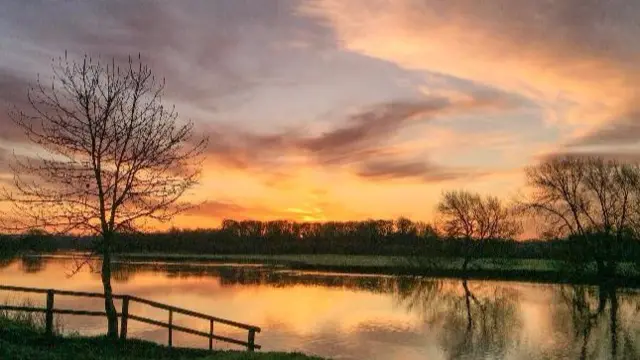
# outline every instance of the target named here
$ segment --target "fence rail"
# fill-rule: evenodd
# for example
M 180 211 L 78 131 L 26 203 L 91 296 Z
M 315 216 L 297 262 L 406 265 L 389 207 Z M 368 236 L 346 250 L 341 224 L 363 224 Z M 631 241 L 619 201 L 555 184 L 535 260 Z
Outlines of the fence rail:
M 244 346 L 251 352 L 262 347 L 255 343 L 255 334 L 261 331 L 259 327 L 212 316 L 205 314 L 129 295 L 114 295 L 113 299 L 122 300 L 121 312 L 117 314 L 120 319 L 120 338 L 125 341 L 127 337 L 128 322 L 132 320 L 168 329 L 168 346 L 173 347 L 173 331 L 177 331 L 208 338 L 209 342 L 209 349 L 213 351 L 213 340 Z M 0 285 L 0 290 L 7 291 L 46 294 L 46 308 L 5 305 L 0 305 L 0 309 L 12 311 L 37 312 L 45 313 L 45 330 L 48 335 L 53 335 L 53 314 L 77 315 L 107 317 L 106 312 L 68 309 L 54 309 L 54 295 L 97 298 L 104 298 L 104 295 L 100 293 L 72 291 Z M 134 302 L 168 311 L 168 323 L 128 313 L 130 302 Z M 202 319 L 209 320 L 209 332 L 202 331 L 173 324 L 173 313 L 180 314 Z M 246 330 L 248 334 L 246 341 L 214 334 L 214 322 Z

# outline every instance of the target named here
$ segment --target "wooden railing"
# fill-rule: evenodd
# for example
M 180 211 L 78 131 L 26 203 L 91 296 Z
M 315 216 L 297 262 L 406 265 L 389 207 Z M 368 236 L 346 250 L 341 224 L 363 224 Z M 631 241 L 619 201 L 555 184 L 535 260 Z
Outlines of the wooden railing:
M 249 352 L 262 347 L 255 343 L 255 333 L 262 331 L 259 327 L 236 322 L 181 308 L 129 295 L 113 295 L 114 299 L 122 300 L 122 308 L 118 316 L 121 322 L 120 333 L 120 338 L 126 341 L 127 335 L 128 321 L 133 320 L 156 326 L 168 328 L 168 346 L 173 347 L 173 330 L 208 338 L 209 342 L 209 349 L 213 350 L 213 340 L 245 346 Z M 92 311 L 54 308 L 54 295 L 82 297 L 104 298 L 104 294 L 98 293 L 58 290 L 52 289 L 32 288 L 0 285 L 0 290 L 8 291 L 46 294 L 46 308 L 42 308 L 23 306 L 0 305 L 0 309 L 14 311 L 37 312 L 45 313 L 45 330 L 48 335 L 53 335 L 53 314 L 94 316 L 107 316 L 105 311 Z M 168 322 L 159 321 L 135 315 L 129 313 L 129 305 L 132 301 L 138 303 L 168 311 Z M 173 324 L 173 313 L 181 314 L 202 319 L 209 321 L 209 333 Z M 214 323 L 219 323 L 246 330 L 248 331 L 247 341 L 240 340 L 214 334 Z

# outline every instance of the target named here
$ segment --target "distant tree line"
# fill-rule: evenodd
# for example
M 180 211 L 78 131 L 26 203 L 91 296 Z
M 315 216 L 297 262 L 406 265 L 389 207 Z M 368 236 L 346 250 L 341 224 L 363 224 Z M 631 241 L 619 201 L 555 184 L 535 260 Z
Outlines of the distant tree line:
M 520 258 L 569 260 L 574 258 L 576 249 L 582 246 L 580 239 L 570 238 L 521 241 L 511 239 L 491 238 L 483 239 L 480 246 L 470 251 L 467 238 L 449 236 L 436 230 L 434 226 L 401 218 L 397 220 L 379 220 L 315 223 L 300 223 L 289 221 L 241 221 L 225 220 L 219 228 L 189 230 L 173 229 L 166 232 L 119 234 L 114 240 L 114 252 L 147 253 L 230 254 L 335 254 L 446 257 L 468 257 L 471 252 L 474 258 Z M 35 231 L 21 236 L 4 236 L 0 243 L 0 253 L 9 254 L 22 251 L 41 252 L 70 251 L 91 251 L 94 241 L 89 236 L 55 236 Z M 620 261 L 634 261 L 640 258 L 640 244 L 634 241 L 629 243 Z
M 437 217 L 435 223 L 415 222 L 403 217 L 393 220 L 381 220 L 313 222 L 236 220 L 224 220 L 218 228 L 189 230 L 173 229 L 165 232 L 147 233 L 119 233 L 113 240 L 113 252 L 217 254 L 334 254 L 439 257 L 461 257 L 465 259 L 463 270 L 476 258 L 519 258 L 568 260 L 577 263 L 595 263 L 599 273 L 605 276 L 614 274 L 620 262 L 640 262 L 640 166 L 595 158 L 564 157 L 549 160 L 526 169 L 529 195 L 507 204 L 495 197 L 461 191 L 445 192 L 437 206 Z M 23 250 L 43 252 L 52 251 L 88 251 L 94 242 L 92 237 L 50 236 L 41 231 L 34 230 L 24 235 L 9 237 L 0 242 L 0 253 Z M 522 231 L 521 220 L 527 217 L 534 219 L 544 237 L 538 240 L 514 240 Z

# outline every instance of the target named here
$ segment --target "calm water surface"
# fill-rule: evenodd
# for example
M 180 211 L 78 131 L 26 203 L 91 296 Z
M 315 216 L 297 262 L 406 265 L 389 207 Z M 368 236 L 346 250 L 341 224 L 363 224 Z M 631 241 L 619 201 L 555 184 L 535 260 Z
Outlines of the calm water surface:
M 411 277 L 369 276 L 286 271 L 264 267 L 211 264 L 136 263 L 116 265 L 114 288 L 117 293 L 129 294 L 263 327 L 256 340 L 267 351 L 298 351 L 338 359 L 640 359 L 640 292 L 632 289 L 490 281 L 464 281 Z M 99 275 L 87 269 L 70 278 L 66 276 L 74 267 L 74 260 L 62 258 L 26 258 L 5 262 L 0 269 L 0 284 L 88 291 L 101 291 Z M 95 334 L 107 331 L 104 318 L 63 316 L 60 320 L 65 331 L 78 331 L 85 334 Z M 166 343 L 167 330 L 131 321 L 129 328 L 130 336 Z M 101 310 L 101 301 L 56 296 L 56 307 Z M 207 347 L 208 339 L 176 333 L 173 341 L 176 346 Z M 129 309 L 133 314 L 166 321 L 167 312 L 135 304 Z M 209 322 L 175 316 L 175 323 L 208 331 Z M 247 334 L 216 325 L 216 332 L 244 339 Z M 0 298 L 15 302 L 22 301 L 21 295 L 0 291 Z M 44 303 L 42 295 L 28 296 L 33 303 Z M 220 348 L 234 348 L 221 344 L 215 344 Z

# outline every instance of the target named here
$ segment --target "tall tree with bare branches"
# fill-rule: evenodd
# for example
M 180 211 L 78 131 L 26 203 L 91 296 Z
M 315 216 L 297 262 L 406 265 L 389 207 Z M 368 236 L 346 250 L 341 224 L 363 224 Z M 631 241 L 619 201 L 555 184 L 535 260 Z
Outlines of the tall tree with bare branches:
M 502 203 L 498 198 L 490 196 L 485 197 L 466 191 L 451 191 L 445 193 L 436 207 L 441 220 L 444 232 L 447 236 L 464 240 L 464 258 L 462 269 L 466 271 L 470 262 L 474 258 L 487 240 L 492 239 L 503 239 L 515 237 L 521 232 L 521 226 L 512 209 Z
M 528 199 L 522 202 L 523 207 L 543 220 L 549 231 L 559 236 L 566 236 L 578 239 L 582 242 L 582 253 L 586 253 L 590 261 L 595 261 L 601 275 L 610 276 L 616 273 L 617 259 L 620 255 L 621 245 L 631 238 L 637 238 L 637 230 L 640 223 L 640 165 L 593 157 L 568 157 L 553 158 L 528 168 L 526 172 L 527 182 L 531 190 Z
M 104 291 L 109 337 L 116 338 L 118 334 L 117 314 L 113 301 L 110 264 L 115 233 L 135 230 L 149 220 L 166 221 L 190 206 L 179 199 L 197 182 L 200 172 L 200 157 L 206 145 L 206 139 L 192 139 L 193 122 L 179 122 L 175 108 L 163 106 L 164 79 L 156 79 L 149 67 L 138 58 L 129 60 L 125 65 L 117 65 L 114 60 L 104 63 L 86 56 L 79 61 L 70 60 L 66 55 L 52 62 L 53 78 L 49 86 L 39 81 L 27 92 L 31 109 L 14 109 L 10 115 L 32 143 L 42 150 L 37 158 L 16 159 L 14 166 L 14 186 L 2 190 L 3 198 L 13 204 L 9 223 L 13 230 L 20 231 L 35 227 L 58 233 L 79 232 L 99 235 L 95 248 L 102 257 L 101 278 Z

